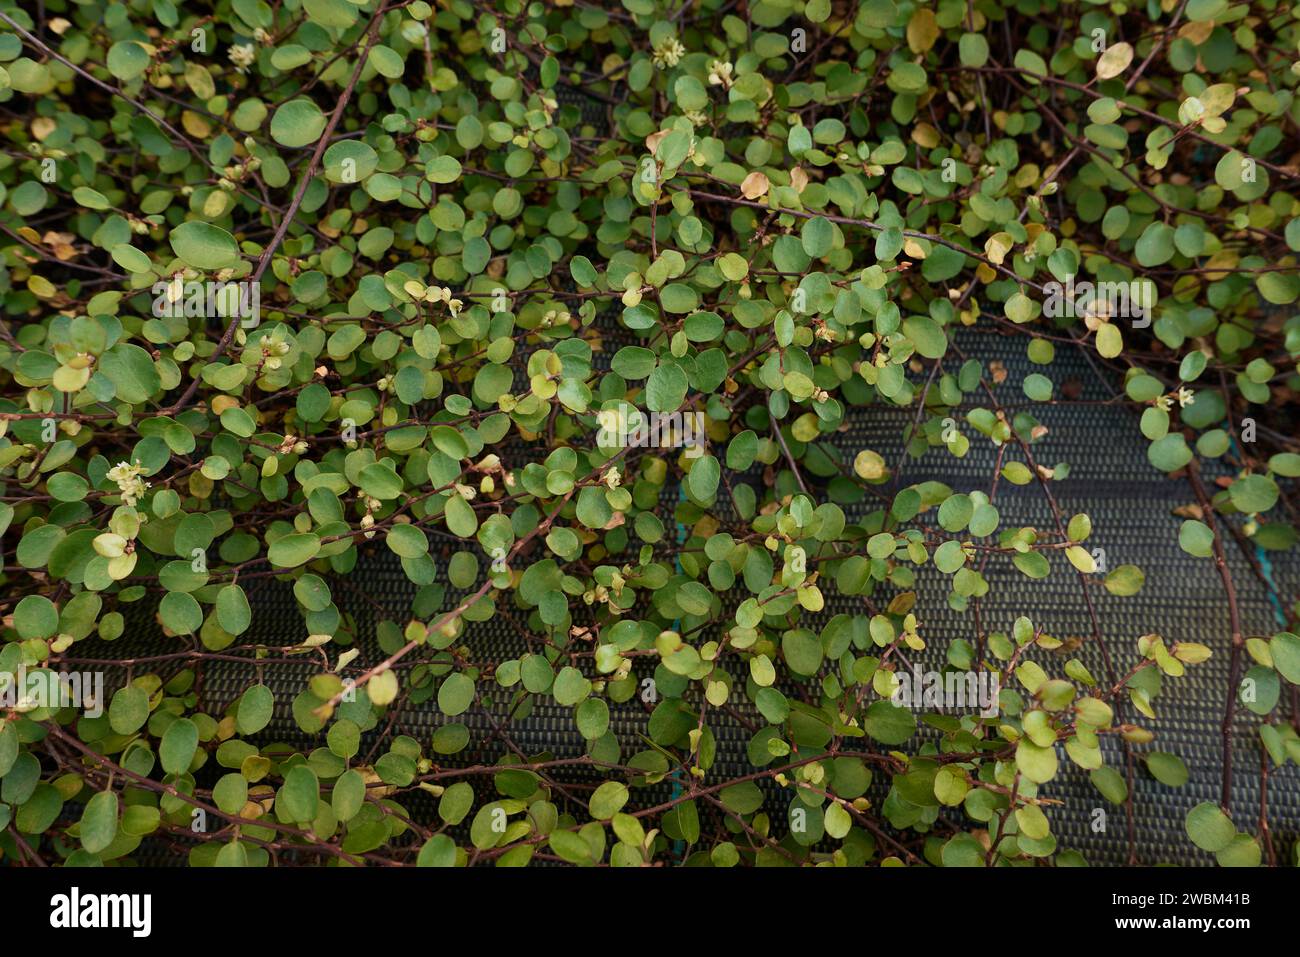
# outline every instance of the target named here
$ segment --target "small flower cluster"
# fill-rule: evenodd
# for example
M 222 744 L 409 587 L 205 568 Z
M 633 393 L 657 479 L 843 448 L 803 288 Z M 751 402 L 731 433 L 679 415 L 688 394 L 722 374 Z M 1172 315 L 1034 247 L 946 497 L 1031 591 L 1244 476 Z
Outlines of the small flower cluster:
M 682 43 L 675 37 L 670 37 L 662 42 L 653 49 L 652 58 L 654 65 L 661 70 L 676 66 L 687 51 Z
M 710 64 L 708 77 L 709 85 L 721 86 L 725 89 L 729 89 L 733 82 L 733 66 L 730 62 L 715 60 Z
M 458 315 L 463 308 L 464 304 L 462 300 L 453 297 L 453 292 L 449 288 L 440 286 L 427 286 L 416 280 L 410 280 L 404 284 L 404 289 L 414 299 L 433 304 L 441 302 L 446 303 L 452 316 Z
M 1168 412 L 1172 407 L 1175 400 L 1181 409 L 1194 403 L 1195 397 L 1194 391 L 1181 386 L 1176 392 L 1172 392 L 1155 400 L 1155 405 L 1163 411 Z
M 138 462 L 134 464 L 123 461 L 107 471 L 107 477 L 118 485 L 123 504 L 135 507 L 151 485 L 140 477 L 146 471 Z
M 233 44 L 228 51 L 229 59 L 239 73 L 247 73 L 256 58 L 256 50 L 252 44 Z

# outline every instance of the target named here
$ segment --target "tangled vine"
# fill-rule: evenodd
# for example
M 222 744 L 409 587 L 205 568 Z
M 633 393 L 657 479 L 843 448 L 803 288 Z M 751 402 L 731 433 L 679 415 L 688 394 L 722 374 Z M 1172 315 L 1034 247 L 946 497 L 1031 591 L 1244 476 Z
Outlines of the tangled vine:
M 3 545 L 0 860 L 21 865 L 111 863 L 159 852 L 191 865 L 1045 865 L 1082 861 L 1055 826 L 1072 808 L 1054 786 L 1076 766 L 1123 822 L 1108 833 L 1136 861 L 1135 778 L 1182 786 L 1188 765 L 1160 740 L 1160 694 L 1212 656 L 1227 656 L 1219 800 L 1184 805 L 1186 839 L 1224 866 L 1295 863 L 1295 844 L 1275 838 L 1267 804 L 1269 774 L 1300 759 L 1296 609 L 1259 558 L 1294 556 L 1300 216 L 1300 27 L 1294 6 L 1272 0 L 1093 2 L 970 0 L 222 0 L 0 1 L 0 527 Z M 1086 401 L 1052 368 L 1059 354 L 1082 357 L 1181 496 L 1172 528 L 1188 562 L 1212 561 L 1224 591 L 1214 641 L 1108 624 L 1102 602 L 1135 601 L 1147 577 L 1135 563 L 1102 568 L 1088 538 L 1108 517 L 1064 510 L 1057 491 L 1071 480 L 1036 412 Z M 981 610 L 1002 572 L 1075 579 L 1090 621 L 1082 635 L 1055 634 L 1050 607 L 1000 619 Z M 1281 610 L 1276 633 L 1250 634 L 1239 613 L 1240 557 Z M 1051 520 L 1024 526 L 998 509 L 1008 486 L 1038 486 Z M 854 421 L 893 421 L 902 455 L 854 446 Z M 541 708 L 564 714 L 568 731 L 543 748 L 516 733 Z M 972 346 L 1006 340 L 1038 370 L 1016 379 Z M 969 455 L 991 465 L 975 487 L 922 479 Z M 1258 767 L 1233 767 L 1239 717 L 1250 713 Z M 1234 774 L 1259 778 L 1258 819 L 1234 803 Z M 400 607 L 367 584 L 386 565 L 405 576 Z M 961 612 L 961 634 L 934 625 L 935 608 Z M 207 680 L 219 665 L 242 676 L 234 692 Z M 301 616 L 273 622 L 278 594 Z

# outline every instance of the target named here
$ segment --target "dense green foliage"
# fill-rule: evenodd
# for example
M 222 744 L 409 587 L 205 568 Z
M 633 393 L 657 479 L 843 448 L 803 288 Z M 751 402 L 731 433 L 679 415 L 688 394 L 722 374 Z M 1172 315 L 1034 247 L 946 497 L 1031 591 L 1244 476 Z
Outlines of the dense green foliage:
M 1300 740 L 1280 690 L 1300 682 L 1300 638 L 1242 633 L 1224 550 L 1288 552 L 1297 540 L 1287 483 L 1300 469 L 1283 406 L 1295 397 L 1300 340 L 1297 19 L 1291 3 L 1196 0 L 1112 4 L 977 0 L 628 0 L 606 4 L 379 0 L 46 0 L 43 4 L 0 2 L 0 461 L 4 572 L 2 673 L 108 670 L 103 709 L 18 698 L 0 712 L 0 848 L 6 861 L 118 862 L 155 840 L 199 866 L 286 863 L 934 864 L 1079 863 L 1053 832 L 1058 815 L 1112 810 L 1111 839 L 1131 846 L 1134 775 L 1179 787 L 1188 770 L 1158 739 L 1161 685 L 1216 654 L 1232 657 L 1227 709 L 1254 712 L 1267 767 L 1300 760 Z M 1185 561 L 1214 561 L 1226 591 L 1214 647 L 1145 628 L 1052 636 L 1035 606 L 1006 621 L 979 617 L 991 566 L 1076 579 L 1088 601 L 1137 595 L 1146 576 L 1132 563 L 1100 569 L 1088 538 L 1106 516 L 1061 513 L 1053 488 L 1069 479 L 1034 411 L 1072 398 L 1052 365 L 1064 351 L 1085 354 L 1149 444 L 1150 466 L 1181 481 Z M 1227 865 L 1293 861 L 1257 821 L 1233 820 L 1229 774 L 1220 803 L 1186 804 L 1189 840 Z M 999 699 L 986 714 L 890 701 L 927 644 L 958 674 L 996 679 Z M 601 439 L 630 422 L 697 413 L 697 444 L 664 449 Z M 1018 382 L 959 347 L 982 330 L 1014 335 L 1039 370 Z M 904 436 L 903 461 L 845 443 L 849 418 L 890 413 Z M 1054 520 L 1043 528 L 1015 526 L 997 508 L 999 485 L 1040 485 Z M 543 702 L 573 716 L 555 751 L 526 751 L 512 731 Z M 990 448 L 997 462 L 981 488 L 957 488 L 908 476 Z M 365 593 L 365 565 L 399 561 L 414 599 L 399 614 Z M 273 587 L 293 588 L 298 643 L 268 646 L 265 599 Z M 1099 799 L 1063 807 L 1052 789 L 1067 762 L 1089 771 Z M 745 773 L 721 773 L 717 726 L 746 728 Z M 203 675 L 246 661 L 238 694 L 213 693 Z M 926 616 L 944 605 L 966 614 L 963 636 L 933 632 Z M 1122 301 L 1067 302 L 1082 282 L 1125 291 Z M 512 655 L 486 649 L 488 623 L 518 637 Z M 1093 674 L 1071 648 L 1100 646 L 1106 669 Z M 432 737 L 405 733 L 411 713 L 436 715 Z M 161 629 L 163 651 L 138 653 L 140 635 Z

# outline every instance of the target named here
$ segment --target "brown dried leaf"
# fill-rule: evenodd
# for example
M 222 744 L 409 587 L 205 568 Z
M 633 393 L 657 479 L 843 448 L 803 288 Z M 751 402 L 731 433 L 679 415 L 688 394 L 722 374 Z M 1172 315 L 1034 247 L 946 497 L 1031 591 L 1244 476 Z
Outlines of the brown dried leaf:
M 745 177 L 741 185 L 742 195 L 751 200 L 757 200 L 768 192 L 770 186 L 770 182 L 765 174 L 760 171 L 753 171 Z

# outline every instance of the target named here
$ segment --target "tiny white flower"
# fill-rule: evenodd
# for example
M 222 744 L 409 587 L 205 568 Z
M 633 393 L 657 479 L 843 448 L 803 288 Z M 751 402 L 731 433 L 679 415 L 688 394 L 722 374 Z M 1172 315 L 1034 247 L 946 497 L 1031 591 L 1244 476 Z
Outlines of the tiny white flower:
M 255 60 L 256 52 L 253 44 L 233 44 L 227 54 L 231 62 L 240 73 L 245 73 Z

